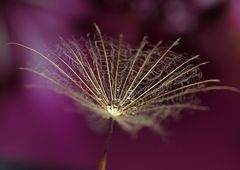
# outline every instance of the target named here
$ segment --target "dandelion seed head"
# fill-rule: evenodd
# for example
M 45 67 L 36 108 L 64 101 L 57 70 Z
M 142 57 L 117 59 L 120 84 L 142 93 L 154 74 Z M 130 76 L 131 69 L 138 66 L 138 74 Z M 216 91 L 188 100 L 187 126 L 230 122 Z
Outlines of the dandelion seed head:
M 42 58 L 42 62 L 21 69 L 32 72 L 48 80 L 48 87 L 64 95 L 69 97 L 82 106 L 90 111 L 94 118 L 105 119 L 111 118 L 121 126 L 125 130 L 134 134 L 144 127 L 149 127 L 156 131 L 161 131 L 161 122 L 167 118 L 176 116 L 184 109 L 198 109 L 202 110 L 207 108 L 200 105 L 200 102 L 196 94 L 199 92 L 220 89 L 224 89 L 237 90 L 230 87 L 209 86 L 208 83 L 216 83 L 220 81 L 216 79 L 204 80 L 200 68 L 200 67 L 208 63 L 199 61 L 199 56 L 191 56 L 184 54 L 179 54 L 173 51 L 174 47 L 179 44 L 179 39 L 168 47 L 164 46 L 160 42 L 155 45 L 151 45 L 144 36 L 138 47 L 132 47 L 123 40 L 123 36 L 121 34 L 118 40 L 103 36 L 99 28 L 96 26 L 97 33 L 85 38 L 75 39 L 67 41 L 61 38 L 55 50 L 50 51 L 47 55 L 42 54 L 35 50 L 23 45 L 17 44 L 37 54 Z

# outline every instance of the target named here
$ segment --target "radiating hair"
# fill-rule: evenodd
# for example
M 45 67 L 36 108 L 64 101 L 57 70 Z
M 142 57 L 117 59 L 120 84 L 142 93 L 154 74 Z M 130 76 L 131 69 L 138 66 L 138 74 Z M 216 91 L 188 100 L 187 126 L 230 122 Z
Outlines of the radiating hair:
M 169 47 L 163 46 L 161 42 L 154 45 L 150 44 L 145 36 L 138 47 L 132 47 L 124 41 L 122 35 L 116 40 L 103 35 L 97 25 L 95 25 L 96 33 L 77 40 L 73 39 L 66 41 L 61 38 L 59 43 L 54 50 L 45 55 L 31 48 L 21 44 L 13 43 L 28 49 L 33 52 L 37 53 L 47 65 L 42 63 L 25 67 L 21 67 L 20 69 L 32 72 L 48 80 L 51 84 L 50 88 L 69 97 L 91 112 L 92 116 L 98 119 L 107 119 L 111 118 L 121 126 L 125 130 L 134 133 L 144 127 L 149 127 L 159 132 L 161 131 L 161 121 L 171 116 L 176 116 L 184 109 L 190 109 L 205 110 L 207 107 L 200 105 L 200 101 L 196 95 L 199 92 L 214 90 L 227 90 L 240 91 L 234 87 L 210 85 L 221 81 L 217 79 L 213 79 L 203 80 L 200 68 L 208 62 L 201 62 L 198 55 L 192 56 L 184 54 L 180 54 L 173 51 L 174 47 L 179 44 L 179 38 Z

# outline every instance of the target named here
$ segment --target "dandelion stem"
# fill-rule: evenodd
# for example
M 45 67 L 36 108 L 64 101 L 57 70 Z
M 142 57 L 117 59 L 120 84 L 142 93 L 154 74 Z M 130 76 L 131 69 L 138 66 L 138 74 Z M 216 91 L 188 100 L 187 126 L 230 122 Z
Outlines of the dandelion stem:
M 109 129 L 107 138 L 104 149 L 103 155 L 101 161 L 100 159 L 98 170 L 106 170 L 106 162 L 108 154 L 108 152 L 111 141 L 113 130 L 114 125 L 114 121 L 111 117 L 111 123 Z

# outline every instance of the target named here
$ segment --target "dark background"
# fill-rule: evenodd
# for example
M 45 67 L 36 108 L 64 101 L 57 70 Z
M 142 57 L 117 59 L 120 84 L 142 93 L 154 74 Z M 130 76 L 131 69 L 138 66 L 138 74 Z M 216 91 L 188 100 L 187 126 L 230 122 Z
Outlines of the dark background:
M 67 39 L 73 36 L 83 36 L 94 31 L 93 22 L 97 23 L 104 34 L 115 37 L 121 33 L 125 34 L 124 39 L 136 46 L 145 34 L 153 44 L 162 39 L 168 45 L 177 38 L 181 37 L 181 44 L 176 50 L 193 54 L 200 54 L 202 59 L 211 63 L 203 68 L 204 78 L 220 78 L 223 84 L 240 88 L 240 0 L 229 1 L 225 0 L 93 0 L 54 0 L 50 1 L 44 0 L 40 1 L 34 0 L 0 0 L 0 160 L 0 170 L 24 169 L 76 169 L 91 170 L 96 169 L 98 162 L 101 157 L 106 134 L 93 132 L 89 127 L 83 115 L 74 110 L 72 102 L 64 97 L 44 89 L 26 89 L 24 85 L 35 82 L 41 83 L 40 79 L 34 75 L 16 70 L 17 67 L 25 65 L 32 60 L 37 61 L 37 57 L 21 49 L 6 45 L 7 42 L 18 42 L 29 46 L 42 52 L 57 43 L 59 35 Z M 170 120 L 166 121 L 166 127 L 170 132 L 166 141 L 148 129 L 144 129 L 139 135 L 137 139 L 132 139 L 130 135 L 124 132 L 116 126 L 109 155 L 109 169 L 116 170 L 150 170 L 154 169 L 165 170 L 240 170 L 240 95 L 235 93 L 218 91 L 201 95 L 203 104 L 210 106 L 211 110 L 204 112 L 185 112 L 180 121 Z

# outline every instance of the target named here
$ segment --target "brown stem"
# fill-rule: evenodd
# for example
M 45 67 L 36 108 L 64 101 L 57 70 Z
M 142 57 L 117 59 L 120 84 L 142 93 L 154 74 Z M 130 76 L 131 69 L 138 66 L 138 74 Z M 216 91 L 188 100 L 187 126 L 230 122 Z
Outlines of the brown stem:
M 109 129 L 107 138 L 104 149 L 103 155 L 101 161 L 100 159 L 98 170 L 106 170 L 106 162 L 108 153 L 109 145 L 110 145 L 113 131 L 114 123 L 114 121 L 111 117 L 111 123 Z

